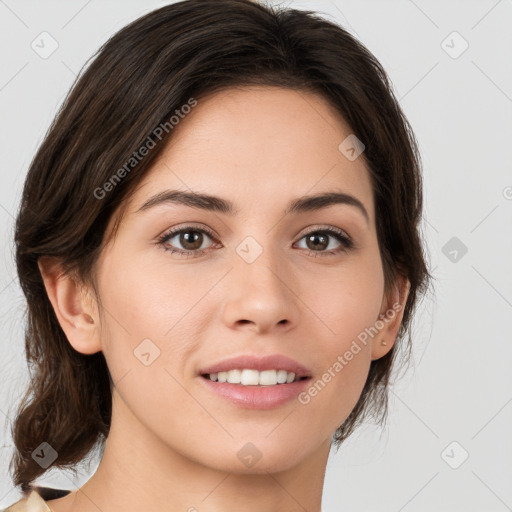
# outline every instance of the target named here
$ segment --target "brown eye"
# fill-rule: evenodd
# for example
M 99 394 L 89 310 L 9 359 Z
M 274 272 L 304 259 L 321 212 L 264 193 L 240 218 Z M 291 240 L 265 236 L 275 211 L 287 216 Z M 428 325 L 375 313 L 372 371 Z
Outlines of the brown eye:
M 329 237 L 324 234 L 319 232 L 320 234 L 314 233 L 316 234 L 311 234 L 306 236 L 306 243 L 309 249 L 314 250 L 324 250 L 327 248 L 329 241 Z
M 204 246 L 208 239 L 212 240 L 214 236 L 205 230 L 193 227 L 185 227 L 180 229 L 176 229 L 163 235 L 158 241 L 164 248 L 172 253 L 176 253 L 191 256 L 201 255 L 204 252 L 211 248 L 211 245 L 206 247 Z
M 203 233 L 197 231 L 191 230 L 186 231 L 179 232 L 179 242 L 185 250 L 195 250 L 200 249 L 203 241 Z
M 335 255 L 342 252 L 346 252 L 354 247 L 352 239 L 341 230 L 334 228 L 325 228 L 312 231 L 302 237 L 301 241 L 305 239 L 305 249 L 309 250 L 310 254 L 317 256 L 324 256 Z M 332 240 L 336 240 L 333 244 Z

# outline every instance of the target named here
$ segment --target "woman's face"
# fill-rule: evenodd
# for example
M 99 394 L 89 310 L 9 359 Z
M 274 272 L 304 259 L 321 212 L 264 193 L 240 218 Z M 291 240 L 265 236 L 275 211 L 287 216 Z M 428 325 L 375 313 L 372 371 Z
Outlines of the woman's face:
M 271 87 L 252 87 L 222 92 L 203 100 L 176 126 L 169 146 L 132 195 L 113 242 L 105 247 L 98 262 L 97 279 L 102 306 L 100 343 L 113 379 L 113 423 L 167 452 L 173 452 L 206 466 L 232 472 L 260 472 L 285 470 L 330 445 L 331 437 L 356 404 L 366 379 L 371 359 L 383 356 L 393 343 L 381 346 L 385 328 L 375 337 L 361 334 L 392 306 L 384 300 L 384 280 L 376 232 L 371 180 L 362 158 L 355 158 L 346 147 L 351 130 L 320 96 Z M 253 370 L 240 375 L 249 384 L 253 378 L 273 379 L 290 373 L 254 373 L 255 361 L 267 356 L 280 356 L 259 369 L 291 370 L 283 356 L 300 365 L 308 379 L 293 383 L 258 385 L 214 382 L 200 373 L 224 361 L 241 355 L 249 358 L 231 365 L 230 370 Z M 352 202 L 306 203 L 309 207 L 286 211 L 300 198 L 335 193 L 353 197 Z M 164 198 L 170 191 L 219 197 L 195 205 Z M 231 214 L 218 205 L 232 204 Z M 342 233 L 340 240 L 327 229 Z

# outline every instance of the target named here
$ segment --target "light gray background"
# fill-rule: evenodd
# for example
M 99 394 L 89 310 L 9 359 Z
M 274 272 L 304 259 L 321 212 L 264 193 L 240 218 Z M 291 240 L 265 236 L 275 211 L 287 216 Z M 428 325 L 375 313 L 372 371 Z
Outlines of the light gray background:
M 324 496 L 323 511 L 512 511 L 512 276 L 510 269 L 512 250 L 512 0 L 452 1 L 401 0 L 391 1 L 281 1 L 274 4 L 322 11 L 356 35 L 380 60 L 393 81 L 398 98 L 419 139 L 425 170 L 425 220 L 423 228 L 436 281 L 435 299 L 428 297 L 422 304 L 414 327 L 415 343 L 412 367 L 391 390 L 390 418 L 384 430 L 369 425 L 356 432 L 328 462 Z M 135 18 L 169 2 L 93 0 L 43 1 L 0 0 L 0 107 L 1 111 L 0 166 L 0 214 L 1 230 L 0 295 L 1 427 L 0 508 L 12 503 L 21 496 L 13 488 L 7 469 L 13 447 L 8 428 L 28 379 L 23 346 L 24 299 L 17 281 L 13 260 L 13 224 L 27 168 L 63 98 L 83 64 L 109 36 Z M 40 484 L 71 489 L 87 480 L 97 465 L 96 461 L 75 480 L 70 473 L 49 472 Z M 45 30 L 59 43 L 56 51 L 44 60 L 30 46 Z M 470 47 L 459 55 L 466 40 Z M 456 469 L 466 453 L 470 456 Z M 463 243 L 468 253 L 460 252 Z

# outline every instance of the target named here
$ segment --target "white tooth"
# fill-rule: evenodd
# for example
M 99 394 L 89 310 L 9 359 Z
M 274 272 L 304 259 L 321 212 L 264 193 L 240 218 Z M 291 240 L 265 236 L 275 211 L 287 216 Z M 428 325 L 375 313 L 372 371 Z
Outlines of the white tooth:
M 245 369 L 241 370 L 237 369 L 227 371 L 209 374 L 210 380 L 223 383 L 227 382 L 232 384 L 251 385 L 269 386 L 274 385 L 294 382 L 295 378 L 295 373 L 291 372 L 289 373 L 285 370 L 265 370 L 261 372 L 251 369 Z
M 287 371 L 283 370 L 279 370 L 277 373 L 277 383 L 282 384 L 287 382 Z
M 259 373 L 259 384 L 262 385 L 276 385 L 277 383 L 277 375 L 276 370 L 266 370 Z
M 258 385 L 259 381 L 259 372 L 256 370 L 248 369 L 244 369 L 241 373 L 241 384 L 246 385 Z
M 237 369 L 233 370 L 231 370 L 227 372 L 227 382 L 230 383 L 235 384 L 239 384 L 241 381 L 241 371 Z

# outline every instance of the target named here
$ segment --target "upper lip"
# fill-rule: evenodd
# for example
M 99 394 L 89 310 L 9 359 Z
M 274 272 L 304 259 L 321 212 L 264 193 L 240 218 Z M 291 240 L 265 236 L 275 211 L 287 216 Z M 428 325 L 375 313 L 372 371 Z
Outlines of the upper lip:
M 224 360 L 199 370 L 199 375 L 217 373 L 237 369 L 241 370 L 246 369 L 252 369 L 260 371 L 269 370 L 283 370 L 295 373 L 296 378 L 307 377 L 311 377 L 311 372 L 305 367 L 296 361 L 284 355 L 277 354 L 275 355 L 260 356 L 248 355 L 243 355 Z

